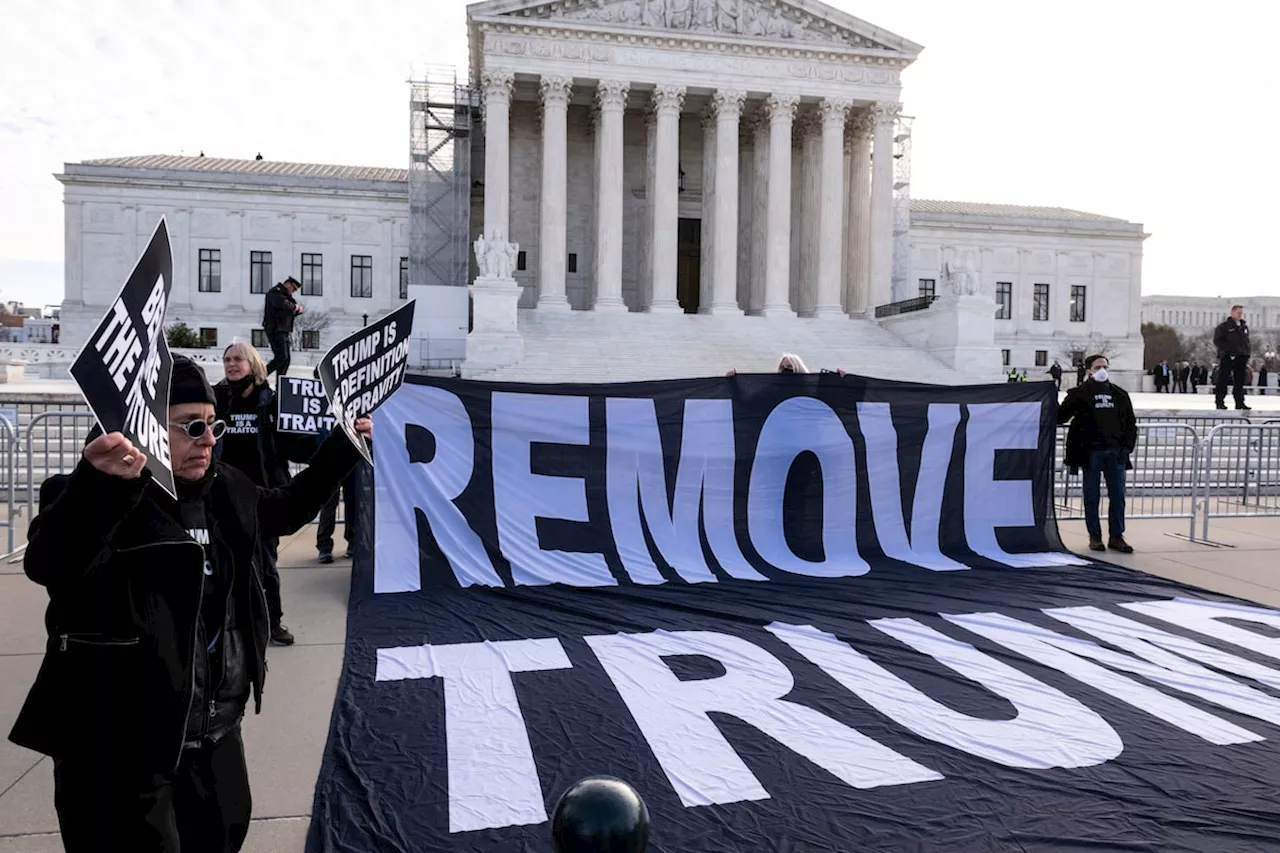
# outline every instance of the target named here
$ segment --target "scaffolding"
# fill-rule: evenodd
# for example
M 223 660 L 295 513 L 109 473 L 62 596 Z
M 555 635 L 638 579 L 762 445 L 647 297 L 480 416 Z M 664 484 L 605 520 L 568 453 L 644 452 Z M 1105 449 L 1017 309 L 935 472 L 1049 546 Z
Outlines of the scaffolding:
M 894 302 L 912 298 L 918 295 L 912 284 L 912 262 L 910 244 L 910 187 L 912 142 L 911 138 L 913 117 L 901 116 L 896 121 L 894 135 L 893 232 L 892 294 Z
M 409 284 L 415 285 L 466 287 L 469 281 L 470 174 L 473 96 L 469 86 L 458 83 L 456 68 L 448 67 L 429 67 L 421 78 L 411 80 L 409 184 L 410 227 L 409 252 Z

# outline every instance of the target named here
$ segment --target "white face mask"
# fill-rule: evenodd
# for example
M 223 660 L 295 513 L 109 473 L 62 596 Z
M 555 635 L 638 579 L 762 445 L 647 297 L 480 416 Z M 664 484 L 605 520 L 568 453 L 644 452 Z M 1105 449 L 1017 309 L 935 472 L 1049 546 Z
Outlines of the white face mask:
M 1105 367 L 1102 367 L 1095 370 L 1092 375 L 1095 382 L 1104 383 L 1108 381 L 1108 375 Z

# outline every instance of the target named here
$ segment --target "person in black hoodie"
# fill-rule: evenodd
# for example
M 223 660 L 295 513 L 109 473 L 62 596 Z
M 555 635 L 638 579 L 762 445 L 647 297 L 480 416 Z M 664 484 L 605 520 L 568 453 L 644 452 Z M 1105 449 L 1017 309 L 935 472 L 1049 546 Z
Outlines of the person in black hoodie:
M 277 451 L 276 419 L 277 415 L 276 395 L 266 381 L 266 367 L 255 348 L 236 339 L 224 351 L 223 360 L 225 379 L 214 386 L 216 401 L 216 417 L 227 424 L 226 432 L 217 447 L 220 461 L 244 472 L 257 486 L 282 487 L 289 482 L 288 465 Z M 292 645 L 296 639 L 282 622 L 281 584 L 277 566 L 279 541 L 277 537 L 263 537 L 260 568 L 271 620 L 270 639 L 277 645 Z
M 239 470 L 213 461 L 214 443 L 225 427 L 214 419 L 214 394 L 198 365 L 180 356 L 174 358 L 168 415 L 171 460 L 179 497 L 173 499 L 151 479 L 144 454 L 119 432 L 92 435 L 73 474 L 53 477 L 41 487 L 39 515 L 31 522 L 24 571 L 50 593 L 45 622 L 49 638 L 40 670 L 9 737 L 14 743 L 53 757 L 54 797 L 64 848 L 70 853 L 113 851 L 165 853 L 235 853 L 243 844 L 252 811 L 240 723 L 251 695 L 259 711 L 266 671 L 268 616 L 258 569 L 259 537 L 289 534 L 306 524 L 360 456 L 342 431 L 337 431 L 308 468 L 282 489 L 260 488 Z M 362 418 L 356 429 L 370 435 L 372 422 Z
M 1130 458 L 1137 441 L 1136 417 L 1128 393 L 1110 382 L 1107 372 L 1109 361 L 1104 355 L 1090 355 L 1084 363 L 1089 372 L 1088 381 L 1068 391 L 1059 409 L 1058 424 L 1070 423 L 1066 442 L 1064 464 L 1074 473 L 1083 468 L 1083 495 L 1086 523 L 1092 551 L 1104 551 L 1108 548 L 1127 554 L 1134 552 L 1124 538 L 1126 470 L 1133 468 Z M 1103 544 L 1099 511 L 1102 479 L 1106 481 L 1109 504 L 1109 540 Z
M 287 373 L 291 360 L 291 337 L 296 316 L 304 310 L 295 300 L 293 295 L 299 288 L 299 283 L 290 276 L 269 290 L 264 298 L 263 330 L 270 344 L 272 352 L 272 359 L 266 366 L 267 376 L 274 372 L 280 377 Z
M 1243 306 L 1232 306 L 1230 316 L 1214 330 L 1214 342 L 1219 359 L 1215 389 L 1216 409 L 1226 410 L 1225 398 L 1228 381 L 1233 384 L 1235 409 L 1248 411 L 1252 408 L 1245 404 L 1245 393 L 1247 364 L 1251 351 L 1248 325 L 1243 318 Z

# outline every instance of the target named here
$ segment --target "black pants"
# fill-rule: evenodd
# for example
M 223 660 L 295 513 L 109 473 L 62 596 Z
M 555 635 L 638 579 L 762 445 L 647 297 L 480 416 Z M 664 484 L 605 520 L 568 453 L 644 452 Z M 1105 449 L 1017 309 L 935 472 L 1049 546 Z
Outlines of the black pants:
M 260 562 L 263 586 L 272 627 L 278 626 L 282 618 L 281 582 L 277 566 L 279 538 L 263 538 Z
M 291 345 L 289 335 L 284 332 L 273 332 L 268 336 L 273 358 L 268 363 L 266 369 L 268 375 L 275 371 L 280 377 L 286 374 L 291 362 Z
M 1234 400 L 1237 408 L 1244 407 L 1245 387 L 1248 356 L 1242 355 L 1236 356 L 1223 356 L 1219 364 L 1215 394 L 1217 403 L 1221 405 L 1225 402 L 1226 390 L 1229 381 L 1234 385 Z
M 349 549 L 355 537 L 356 511 L 357 494 L 359 486 L 356 471 L 345 478 L 340 488 L 333 493 L 319 512 L 316 546 L 319 553 L 333 553 L 333 536 L 336 526 L 336 514 L 340 493 L 343 502 L 344 524 L 344 537 Z
M 217 743 L 184 751 L 177 771 L 132 778 L 115 764 L 81 762 L 74 759 L 54 761 L 55 803 L 66 853 L 101 853 L 105 851 L 129 851 L 133 853 L 235 853 L 240 850 L 248 830 L 252 804 L 241 733 L 239 727 Z

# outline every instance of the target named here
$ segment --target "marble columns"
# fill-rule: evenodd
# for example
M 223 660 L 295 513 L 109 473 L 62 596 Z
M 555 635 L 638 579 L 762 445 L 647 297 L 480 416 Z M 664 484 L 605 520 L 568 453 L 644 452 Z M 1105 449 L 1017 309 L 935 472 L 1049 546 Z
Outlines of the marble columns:
M 624 150 L 623 119 L 629 88 L 628 81 L 602 80 L 597 84 L 596 97 L 599 114 L 596 136 L 598 159 L 597 185 L 596 288 L 593 310 L 620 312 L 628 310 L 622 296 L 623 210 L 623 158 Z
M 796 134 L 800 145 L 801 159 L 799 196 L 798 200 L 799 236 L 798 277 L 794 299 L 795 311 L 802 317 L 813 317 L 817 306 L 820 241 L 819 234 L 822 191 L 822 134 L 821 119 L 813 112 L 807 111 L 796 121 Z
M 719 89 L 712 98 L 716 127 L 715 148 L 713 276 L 711 304 L 705 307 L 705 313 L 718 314 L 741 313 L 737 297 L 739 217 L 739 120 L 745 100 L 745 92 Z
M 514 83 L 514 73 L 506 71 L 493 71 L 482 74 L 482 81 L 485 137 L 484 206 L 483 236 L 488 240 L 507 240 L 509 233 L 510 179 L 510 101 Z
M 654 224 L 652 240 L 653 262 L 653 291 L 648 310 L 654 313 L 676 313 L 682 310 L 677 300 L 679 188 L 679 121 L 685 95 L 684 87 L 658 86 L 653 95 L 653 104 L 657 119 L 655 145 Z M 619 160 L 614 174 L 621 190 L 622 177 L 621 142 L 619 138 Z M 619 270 L 621 265 L 621 246 L 619 242 L 617 255 Z
M 865 110 L 847 124 L 847 134 L 849 141 L 849 185 L 846 266 L 845 273 L 846 307 L 849 314 L 863 314 L 873 307 L 869 305 L 869 231 L 871 172 L 871 147 L 875 121 L 873 113 Z
M 766 316 L 793 315 L 789 297 L 790 271 L 792 125 L 799 98 L 795 94 L 777 93 L 769 98 L 765 107 L 769 123 L 769 157 L 766 226 L 769 237 L 766 250 L 765 301 L 761 313 Z
M 901 104 L 880 101 L 870 108 L 875 120 L 870 212 L 870 226 L 868 310 L 892 302 L 893 230 L 894 134 L 896 120 L 901 110 Z
M 702 194 L 700 233 L 700 274 L 699 289 L 701 310 L 704 314 L 714 299 L 715 261 L 715 216 L 716 212 L 715 193 L 717 149 L 716 138 L 717 129 L 715 111 L 708 108 L 701 117 L 701 127 L 703 131 Z
M 850 105 L 848 101 L 825 99 L 820 106 L 821 126 L 821 158 L 817 264 L 815 317 L 832 318 L 845 316 L 842 301 L 842 267 L 844 211 L 844 124 Z
M 540 201 L 539 279 L 538 310 L 567 311 L 571 308 L 566 293 L 567 231 L 567 113 L 573 78 L 563 77 L 544 77 L 540 86 L 542 102 L 542 175 Z
M 767 220 L 769 167 L 770 163 L 770 128 L 768 120 L 758 112 L 755 116 L 752 124 L 753 146 L 753 173 L 751 215 L 750 275 L 749 294 L 747 306 L 751 314 L 759 313 L 765 305 L 765 292 L 766 270 L 769 235 Z

